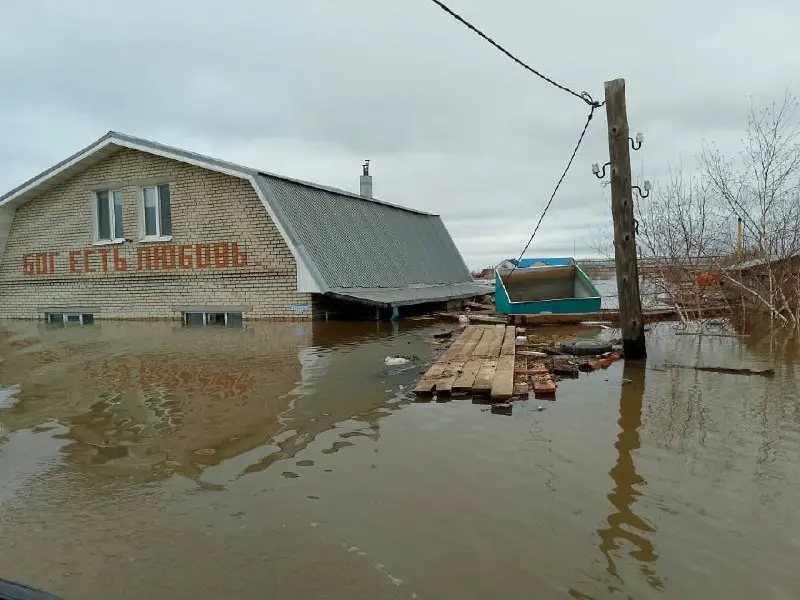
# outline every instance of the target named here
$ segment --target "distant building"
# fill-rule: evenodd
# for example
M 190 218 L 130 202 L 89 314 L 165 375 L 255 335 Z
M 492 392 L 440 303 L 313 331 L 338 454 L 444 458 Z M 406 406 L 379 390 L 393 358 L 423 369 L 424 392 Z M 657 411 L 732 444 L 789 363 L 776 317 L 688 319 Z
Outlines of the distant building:
M 504 271 L 505 270 L 511 270 L 516 266 L 517 262 L 515 259 L 507 259 L 504 260 L 494 267 L 494 270 Z
M 332 311 L 360 308 L 397 313 L 401 307 L 466 298 L 486 293 L 486 287 L 475 282 L 439 216 L 372 199 L 372 178 L 365 163 L 360 195 L 267 173 L 112 131 L 84 149 L 0 197 L 0 317 L 38 319 L 77 323 L 102 318 L 168 318 L 193 323 L 223 323 L 262 318 L 310 319 Z

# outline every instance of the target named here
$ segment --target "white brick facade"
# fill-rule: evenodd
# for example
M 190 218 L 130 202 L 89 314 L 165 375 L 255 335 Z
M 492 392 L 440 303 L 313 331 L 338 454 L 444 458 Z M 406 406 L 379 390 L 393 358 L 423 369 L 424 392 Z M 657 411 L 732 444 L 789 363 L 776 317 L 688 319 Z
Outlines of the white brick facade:
M 0 318 L 41 318 L 48 309 L 90 308 L 96 319 L 180 318 L 182 310 L 203 307 L 227 308 L 244 312 L 245 318 L 312 318 L 313 295 L 297 292 L 296 264 L 289 249 L 248 181 L 132 149 L 123 149 L 17 208 L 14 214 L 0 269 Z M 171 197 L 172 241 L 155 243 L 139 241 L 142 236 L 139 191 L 142 184 L 169 183 Z M 123 199 L 124 244 L 94 245 L 92 201 L 93 190 L 106 188 L 121 189 Z

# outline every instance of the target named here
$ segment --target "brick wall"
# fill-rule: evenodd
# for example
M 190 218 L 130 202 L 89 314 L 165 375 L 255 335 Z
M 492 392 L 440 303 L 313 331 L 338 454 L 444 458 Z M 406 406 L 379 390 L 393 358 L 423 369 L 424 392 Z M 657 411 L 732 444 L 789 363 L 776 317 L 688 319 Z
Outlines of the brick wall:
M 182 307 L 245 307 L 245 318 L 311 318 L 312 312 L 298 313 L 299 306 L 314 306 L 311 295 L 296 292 L 296 266 L 292 254 L 248 181 L 134 150 L 123 149 L 16 209 L 0 269 L 0 318 L 40 318 L 46 309 L 78 307 L 92 308 L 96 318 L 180 318 Z M 141 242 L 139 187 L 155 183 L 170 183 L 173 239 L 168 242 Z M 122 190 L 124 235 L 130 242 L 102 246 L 94 245 L 92 215 L 92 190 L 107 187 Z

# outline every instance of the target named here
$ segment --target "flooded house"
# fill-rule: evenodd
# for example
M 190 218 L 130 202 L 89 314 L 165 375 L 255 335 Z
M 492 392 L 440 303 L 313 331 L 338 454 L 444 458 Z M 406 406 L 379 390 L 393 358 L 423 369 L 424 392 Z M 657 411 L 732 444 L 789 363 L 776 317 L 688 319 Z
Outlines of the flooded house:
M 98 319 L 180 319 L 189 324 L 233 324 L 245 319 L 312 319 L 334 314 L 397 318 L 414 307 L 433 307 L 486 293 L 486 287 L 475 282 L 439 216 L 374 199 L 368 162 L 363 166 L 359 194 L 280 176 L 112 131 L 97 141 L 0 197 L 0 318 L 43 319 L 51 322 L 88 323 Z

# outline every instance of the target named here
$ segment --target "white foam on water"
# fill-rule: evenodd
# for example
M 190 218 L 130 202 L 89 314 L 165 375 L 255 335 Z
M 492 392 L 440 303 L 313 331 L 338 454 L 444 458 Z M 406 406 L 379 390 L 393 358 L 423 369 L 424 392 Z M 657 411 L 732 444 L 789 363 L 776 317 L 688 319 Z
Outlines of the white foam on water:
M 16 396 L 20 391 L 20 385 L 14 385 L 4 388 L 0 388 L 0 409 L 4 409 L 11 408 L 17 404 L 19 400 Z

